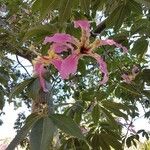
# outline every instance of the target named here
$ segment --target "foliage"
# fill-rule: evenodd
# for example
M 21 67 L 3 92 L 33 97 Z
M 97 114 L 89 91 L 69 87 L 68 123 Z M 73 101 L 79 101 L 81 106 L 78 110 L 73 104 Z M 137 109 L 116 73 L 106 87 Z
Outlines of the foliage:
M 29 0 L 25 1 L 19 0 L 2 0 L 0 3 L 0 88 L 0 108 L 2 111 L 6 102 L 14 103 L 15 107 L 22 107 L 18 103 L 26 102 L 29 108 L 32 102 L 32 113 L 27 118 L 23 127 L 21 121 L 17 120 L 16 126 L 19 130 L 16 136 L 9 145 L 7 149 L 12 150 L 16 146 L 27 138 L 31 149 L 41 150 L 56 149 L 86 149 L 102 150 L 111 149 L 120 150 L 127 146 L 136 145 L 136 140 L 140 141 L 139 134 L 149 139 L 149 133 L 143 129 L 135 132 L 133 124 L 135 120 L 144 116 L 148 120 L 150 116 L 149 108 L 150 106 L 150 92 L 149 88 L 150 84 L 150 71 L 148 64 L 150 55 L 147 53 L 148 49 L 150 34 L 150 5 L 149 0 L 91 0 L 60 0 Z M 58 72 L 52 66 L 48 66 L 45 76 L 46 83 L 49 88 L 50 93 L 45 93 L 40 89 L 39 80 L 36 76 L 31 77 L 29 73 L 22 73 L 19 69 L 18 64 L 27 71 L 28 67 L 23 67 L 17 59 L 21 57 L 32 63 L 32 61 L 36 56 L 37 52 L 46 55 L 50 45 L 43 45 L 44 37 L 59 32 L 65 32 L 79 38 L 80 34 L 79 30 L 73 28 L 73 21 L 79 19 L 86 19 L 91 20 L 91 41 L 96 37 L 101 39 L 108 37 L 125 46 L 129 49 L 127 55 L 122 55 L 118 49 L 111 46 L 99 47 L 96 52 L 102 56 L 107 63 L 109 74 L 109 81 L 104 85 L 99 85 L 99 78 L 104 77 L 99 72 L 96 62 L 92 59 L 88 57 L 79 61 L 78 69 L 77 73 L 66 80 L 62 80 Z M 138 66 L 139 70 L 139 74 L 135 78 L 130 84 L 124 83 L 121 77 L 124 73 L 132 75 L 131 73 L 134 66 Z M 140 104 L 144 110 L 144 114 L 140 114 L 138 107 Z M 125 127 L 126 133 L 122 132 Z M 97 26 L 96 21 L 100 22 Z M 67 55 L 67 52 L 62 55 Z M 1 111 L 0 115 L 4 114 Z

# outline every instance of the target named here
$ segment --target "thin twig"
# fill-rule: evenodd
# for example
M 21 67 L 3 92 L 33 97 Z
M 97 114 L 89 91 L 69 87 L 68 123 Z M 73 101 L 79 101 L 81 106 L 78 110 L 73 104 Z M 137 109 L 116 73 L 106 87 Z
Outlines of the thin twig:
M 30 77 L 31 77 L 31 76 L 27 70 L 22 64 L 19 60 L 18 56 L 16 54 L 16 59 L 19 65 L 20 64 L 22 67 Z

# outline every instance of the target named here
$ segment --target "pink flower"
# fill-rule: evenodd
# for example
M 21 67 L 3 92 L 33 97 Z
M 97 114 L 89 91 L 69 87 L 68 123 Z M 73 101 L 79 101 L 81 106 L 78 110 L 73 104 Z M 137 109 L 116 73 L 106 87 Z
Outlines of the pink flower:
M 133 66 L 132 70 L 130 74 L 126 74 L 124 73 L 121 77 L 123 78 L 123 82 L 128 83 L 126 84 L 131 84 L 131 83 L 139 73 L 139 68 L 137 66 Z
M 61 57 L 58 56 L 53 50 L 49 50 L 48 56 L 39 56 L 33 61 L 34 67 L 33 71 L 39 78 L 40 83 L 41 87 L 42 88 L 44 92 L 48 92 L 48 89 L 46 87 L 46 83 L 44 77 L 44 76 L 46 72 L 45 66 L 49 65 L 50 64 L 54 65 L 57 70 L 60 71 L 61 69 L 61 65 L 62 61 Z
M 114 41 L 109 39 L 105 40 L 101 40 L 97 39 L 92 43 L 90 43 L 90 38 L 89 40 L 90 34 L 90 25 L 89 21 L 85 20 L 77 20 L 79 21 L 74 21 L 74 24 L 75 28 L 81 28 L 81 36 L 80 40 L 68 34 L 62 33 L 57 33 L 51 37 L 46 37 L 44 43 L 48 43 L 46 42 L 52 43 L 51 48 L 53 48 L 54 49 L 56 53 L 62 53 L 60 52 L 71 50 L 71 54 L 62 61 L 60 73 L 63 79 L 68 79 L 70 74 L 71 75 L 72 75 L 76 73 L 79 59 L 85 56 L 89 56 L 94 58 L 97 62 L 99 64 L 99 68 L 103 75 L 103 80 L 99 83 L 104 84 L 107 82 L 108 78 L 107 64 L 106 63 L 101 56 L 93 51 L 97 48 L 103 45 L 114 45 L 117 47 L 122 48 L 124 52 L 127 52 L 127 49 L 120 44 L 119 44 Z
M 8 145 L 9 144 L 2 143 L 4 144 L 0 144 L 0 150 L 6 150 Z

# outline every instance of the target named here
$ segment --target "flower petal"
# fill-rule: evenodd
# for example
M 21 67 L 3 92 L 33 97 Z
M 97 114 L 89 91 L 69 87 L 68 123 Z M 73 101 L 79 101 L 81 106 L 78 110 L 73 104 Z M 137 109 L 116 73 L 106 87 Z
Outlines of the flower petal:
M 58 59 L 60 58 L 56 59 L 54 59 L 51 61 L 51 65 L 52 63 L 59 72 L 61 71 L 61 69 L 62 59 Z
M 105 39 L 107 40 L 101 40 L 101 44 L 104 45 L 114 45 L 119 48 L 122 48 L 124 53 L 127 53 L 128 51 L 128 49 L 120 44 L 115 42 L 116 41 L 109 39 Z
M 131 84 L 132 79 L 131 79 L 129 75 L 124 74 L 120 76 L 123 78 L 123 82 L 128 83 L 126 84 Z
M 61 72 L 60 73 L 62 78 L 64 79 L 68 79 L 70 74 L 74 74 L 77 70 L 78 61 L 80 57 L 80 56 L 75 53 L 68 56 L 68 57 L 63 60 L 61 67 Z
M 44 77 L 43 77 L 46 71 L 46 69 L 45 69 L 43 64 L 41 63 L 37 63 L 35 64 L 34 65 L 34 72 L 39 78 L 40 85 L 44 92 L 48 92 L 48 89 L 46 87 L 46 83 Z
M 94 57 L 97 61 L 99 65 L 99 68 L 104 75 L 102 81 L 100 81 L 100 84 L 105 84 L 108 80 L 108 75 L 107 64 L 106 63 L 101 56 L 95 53 L 94 54 L 90 54 L 90 56 Z
M 90 32 L 90 24 L 88 20 L 76 20 L 78 21 L 74 21 L 74 27 L 76 28 L 80 27 L 80 28 L 89 32 Z
M 65 42 L 73 43 L 73 39 L 71 35 L 63 33 L 57 33 L 52 36 L 49 36 L 45 37 L 44 44 L 53 42 L 56 43 L 67 43 Z
M 68 43 L 53 43 L 52 45 L 52 49 L 54 49 L 56 53 L 60 53 L 64 51 L 68 51 L 68 49 L 71 49 L 73 51 L 74 48 L 73 47 L 70 43 L 66 44 Z

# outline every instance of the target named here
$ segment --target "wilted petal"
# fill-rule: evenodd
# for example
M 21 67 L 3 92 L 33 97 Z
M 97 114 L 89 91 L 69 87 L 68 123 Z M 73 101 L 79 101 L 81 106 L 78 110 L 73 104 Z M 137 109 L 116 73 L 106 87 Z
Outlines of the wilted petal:
M 107 40 L 101 40 L 101 45 L 114 45 L 119 48 L 122 48 L 124 53 L 127 53 L 128 51 L 128 49 L 120 44 L 116 43 L 115 41 L 110 39 L 105 39 Z
M 45 37 L 44 44 L 53 42 L 56 43 L 66 43 L 67 42 L 72 43 L 73 41 L 73 39 L 71 35 L 63 33 L 57 33 L 52 36 L 49 36 Z
M 40 85 L 44 92 L 48 92 L 48 89 L 46 87 L 46 83 L 44 77 L 43 77 L 46 71 L 46 69 L 45 69 L 43 64 L 41 63 L 35 63 L 34 66 L 34 73 L 39 77 Z
M 80 56 L 74 53 L 75 54 L 70 55 L 66 58 L 63 60 L 61 67 L 61 72 L 60 73 L 63 79 L 68 79 L 70 74 L 75 74 L 76 70 L 77 72 L 78 61 L 80 57 Z
M 80 28 L 89 32 L 90 32 L 90 25 L 89 21 L 85 20 L 77 20 L 79 21 L 74 21 L 74 27 L 76 28 L 80 27 Z
M 90 56 L 94 57 L 97 61 L 99 65 L 99 68 L 104 75 L 102 81 L 100 81 L 100 84 L 105 84 L 108 80 L 108 75 L 107 64 L 106 63 L 101 56 L 95 53 L 94 54 L 90 54 Z

